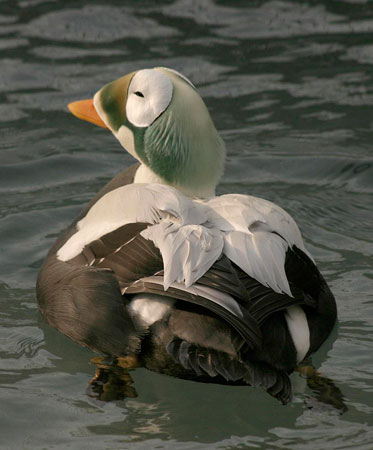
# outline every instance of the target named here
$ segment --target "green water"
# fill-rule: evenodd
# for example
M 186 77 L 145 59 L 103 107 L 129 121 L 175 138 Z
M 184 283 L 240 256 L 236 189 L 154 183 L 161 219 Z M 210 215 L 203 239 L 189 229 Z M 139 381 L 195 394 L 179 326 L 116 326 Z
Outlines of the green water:
M 373 2 L 361 0 L 287 1 L 215 1 L 210 0 L 148 1 L 92 1 L 0 0 L 0 449 L 222 449 L 245 448 L 276 449 L 373 449 L 373 301 L 372 297 L 373 213 Z M 284 407 L 258 389 L 199 384 L 170 378 L 139 369 L 131 372 L 137 397 L 105 403 L 88 397 L 85 390 L 96 368 L 88 363 L 93 355 L 46 325 L 37 310 L 34 288 L 39 266 L 57 234 L 69 224 L 82 207 L 115 173 L 133 162 L 109 133 L 73 118 L 66 109 L 67 102 L 90 97 L 102 85 L 135 69 L 160 65 L 171 67 L 184 73 L 198 87 L 228 148 L 227 168 L 218 193 L 237 192 L 268 198 L 288 210 L 299 223 L 308 249 L 312 252 L 338 300 L 339 328 L 312 361 L 344 396 L 345 412 L 319 401 L 301 377 L 292 375 L 295 395 L 292 403 Z

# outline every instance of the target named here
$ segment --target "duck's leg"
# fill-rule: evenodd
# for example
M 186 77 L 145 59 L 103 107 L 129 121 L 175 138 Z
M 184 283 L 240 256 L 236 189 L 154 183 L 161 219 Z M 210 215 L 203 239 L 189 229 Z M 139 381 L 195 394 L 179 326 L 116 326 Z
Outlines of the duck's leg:
M 133 381 L 127 369 L 117 364 L 117 359 L 108 360 L 108 358 L 102 357 L 95 357 L 91 359 L 91 363 L 96 364 L 96 371 L 87 388 L 87 395 L 96 399 L 103 401 L 121 400 L 127 398 L 133 398 L 137 397 L 137 393 L 135 389 L 132 385 Z M 136 368 L 133 364 L 134 360 L 129 357 L 125 364 L 132 364 L 131 368 Z M 120 359 L 126 360 L 126 357 Z M 140 367 L 137 364 L 136 367 Z
M 295 371 L 299 373 L 302 377 L 309 379 L 316 376 L 320 376 L 322 374 L 315 369 L 311 363 L 307 364 L 305 363 L 300 363 L 295 369 Z
M 349 410 L 344 402 L 344 396 L 340 389 L 335 384 L 332 380 L 324 376 L 314 368 L 310 361 L 306 361 L 303 363 L 299 364 L 295 370 L 306 379 L 307 385 L 315 395 L 316 400 L 323 404 L 330 405 L 337 409 L 342 414 Z M 311 399 L 305 403 L 311 408 L 315 406 Z
M 124 369 L 128 369 L 128 370 L 137 368 L 141 366 L 141 365 L 137 356 L 135 355 L 128 355 L 126 356 L 122 356 L 117 358 L 117 365 L 122 368 Z

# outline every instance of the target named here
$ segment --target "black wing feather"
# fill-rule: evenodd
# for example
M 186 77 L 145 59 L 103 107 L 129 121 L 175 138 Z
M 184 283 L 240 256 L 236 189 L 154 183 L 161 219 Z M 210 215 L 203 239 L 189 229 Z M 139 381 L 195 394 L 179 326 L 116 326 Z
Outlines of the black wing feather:
M 233 327 L 237 331 L 238 331 L 245 340 L 250 348 L 260 348 L 261 344 L 261 332 L 257 322 L 252 316 L 249 311 L 241 307 L 242 318 L 238 317 L 220 305 L 208 299 L 171 286 L 167 291 L 164 291 L 162 283 L 156 283 L 145 279 L 141 279 L 126 289 L 126 294 L 132 294 L 145 292 L 164 295 L 201 306 L 212 312 L 223 319 Z

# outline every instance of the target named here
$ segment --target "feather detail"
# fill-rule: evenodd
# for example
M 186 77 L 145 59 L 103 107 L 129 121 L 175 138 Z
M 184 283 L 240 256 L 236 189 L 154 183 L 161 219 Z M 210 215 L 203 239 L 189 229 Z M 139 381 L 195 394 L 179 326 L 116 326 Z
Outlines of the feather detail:
M 194 200 L 187 197 L 173 187 L 160 184 L 138 184 L 125 185 L 107 193 L 93 205 L 84 218 L 77 223 L 77 231 L 57 252 L 58 260 L 67 261 L 79 255 L 88 244 L 126 225 L 141 222 L 150 226 L 140 233 L 143 238 L 150 240 L 158 247 L 162 256 L 164 268 L 164 287 L 166 291 L 173 282 L 184 283 L 188 288 L 205 274 L 223 253 L 245 272 L 276 292 L 292 295 L 285 271 L 285 259 L 287 250 L 295 245 L 301 250 L 305 251 L 300 231 L 291 216 L 279 207 L 268 201 L 249 196 L 233 194 L 213 198 L 208 201 Z
M 219 228 L 224 234 L 224 254 L 248 274 L 264 285 L 271 288 L 276 292 L 292 295 L 285 271 L 284 264 L 287 249 L 295 245 L 304 250 L 303 241 L 299 230 L 293 218 L 281 208 L 271 202 L 254 197 L 236 194 L 228 194 L 214 198 L 207 202 L 208 207 L 207 214 L 211 226 Z
M 227 194 L 211 199 L 207 204 L 209 207 L 207 213 L 210 222 L 223 231 L 239 231 L 246 232 L 249 230 L 254 231 L 257 226 L 264 230 L 276 232 L 285 239 L 289 246 L 295 245 L 304 251 L 304 246 L 300 231 L 294 220 L 287 212 L 277 205 L 267 200 L 251 196 L 236 194 Z
M 140 222 L 154 224 L 167 219 L 178 221 L 182 224 L 200 224 L 207 220 L 203 206 L 187 198 L 174 188 L 160 184 L 131 184 L 113 190 L 103 196 L 93 205 L 84 218 L 77 223 L 77 231 L 57 252 L 58 260 L 67 261 L 78 255 L 87 244 L 114 230 L 126 224 Z
M 223 249 L 223 238 L 220 230 L 209 229 L 200 225 L 190 225 L 180 226 L 179 224 L 163 222 L 157 225 L 153 225 L 140 233 L 146 239 L 151 239 L 159 249 L 162 255 L 164 266 L 164 287 L 166 291 L 169 287 L 172 282 L 185 282 L 186 287 L 189 287 L 208 271 L 221 254 Z
M 182 283 L 174 282 L 169 286 L 197 297 L 204 298 L 220 306 L 236 317 L 240 318 L 244 317 L 242 311 L 238 303 L 233 297 L 229 295 L 206 286 L 198 285 L 187 287 Z M 156 276 L 145 277 L 135 283 L 129 288 L 125 289 L 123 293 L 136 293 L 136 284 L 150 283 L 151 284 L 162 286 L 163 284 L 162 276 L 154 275 Z
M 257 280 L 265 286 L 272 288 L 276 292 L 281 293 L 285 293 L 292 296 L 287 278 L 285 273 L 284 264 L 288 244 L 280 237 L 272 233 L 263 232 L 259 232 L 251 234 L 237 231 L 224 233 L 224 254 L 245 272 Z

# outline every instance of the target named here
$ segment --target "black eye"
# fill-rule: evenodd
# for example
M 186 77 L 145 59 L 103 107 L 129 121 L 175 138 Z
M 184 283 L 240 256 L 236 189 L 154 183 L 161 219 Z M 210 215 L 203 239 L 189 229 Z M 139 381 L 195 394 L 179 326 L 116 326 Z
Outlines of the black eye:
M 137 91 L 135 92 L 134 93 L 134 94 L 140 97 L 143 97 L 144 99 L 144 95 L 141 93 L 143 92 Z

